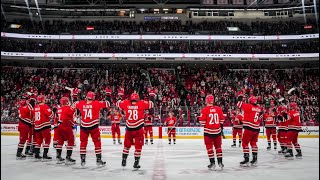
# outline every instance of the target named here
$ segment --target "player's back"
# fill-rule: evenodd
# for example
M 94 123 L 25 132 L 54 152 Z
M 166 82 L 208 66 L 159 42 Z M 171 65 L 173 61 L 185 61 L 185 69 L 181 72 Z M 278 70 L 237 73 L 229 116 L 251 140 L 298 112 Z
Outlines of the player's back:
M 221 123 L 223 123 L 224 117 L 223 113 L 221 108 L 217 106 L 208 106 L 203 109 L 202 110 L 200 118 L 200 122 L 203 126 L 204 124 L 204 134 L 207 135 L 216 135 L 221 133 Z
M 23 106 L 18 109 L 19 118 L 24 122 L 29 124 L 33 124 L 32 123 L 33 114 L 32 113 L 33 109 L 30 104 L 26 104 L 28 105 Z
M 95 101 L 86 102 L 88 101 L 81 100 L 75 104 L 75 107 L 80 110 L 81 117 L 81 127 L 87 128 L 100 125 L 99 124 L 100 110 L 103 108 L 109 107 L 108 104 L 108 102 L 93 100 Z
M 34 110 L 34 114 L 35 120 L 34 119 L 35 129 L 38 130 L 45 128 L 50 128 L 51 126 L 50 119 L 53 115 L 51 110 L 47 104 L 39 104 L 35 106 Z
M 75 111 L 76 110 L 71 107 L 71 106 L 65 105 L 67 106 L 63 106 L 59 107 L 57 112 L 58 114 L 58 121 L 63 124 L 60 125 L 67 126 L 72 126 L 74 125 L 73 120 L 75 113 L 74 115 Z
M 301 130 L 301 124 L 300 115 L 299 111 L 295 110 L 291 110 L 288 112 L 289 118 L 289 119 L 287 123 L 288 123 L 288 129 L 291 130 L 297 130 L 297 131 Z
M 262 110 L 262 109 L 260 106 L 247 103 L 242 103 L 244 104 L 240 107 L 243 109 L 244 115 L 243 125 L 244 129 L 248 129 L 256 131 L 259 131 L 260 129 L 260 119 L 259 121 L 260 114 Z
M 278 122 L 277 126 L 279 130 L 288 130 L 288 123 L 287 118 L 286 118 L 282 115 L 285 113 L 287 113 L 287 111 L 283 106 L 279 106 L 277 109 L 277 116 L 280 116 L 282 120 L 279 120 L 278 118 Z
M 119 103 L 119 107 L 124 111 L 125 111 L 126 121 L 126 125 L 128 130 L 137 130 L 143 127 L 144 125 L 144 110 L 147 109 L 148 109 L 148 104 L 147 102 L 142 100 L 138 101 L 134 104 L 132 104 L 130 100 L 124 100 Z

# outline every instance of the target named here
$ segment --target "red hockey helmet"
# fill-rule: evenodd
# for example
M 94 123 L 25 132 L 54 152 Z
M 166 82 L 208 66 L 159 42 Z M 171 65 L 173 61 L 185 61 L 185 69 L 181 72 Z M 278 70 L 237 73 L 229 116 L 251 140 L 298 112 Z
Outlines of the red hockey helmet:
M 79 92 L 79 89 L 77 88 L 75 88 L 72 93 L 72 96 L 77 96 Z
M 136 93 L 132 93 L 130 97 L 130 100 L 133 101 L 138 101 L 139 99 L 139 95 Z
M 65 105 L 69 103 L 69 98 L 67 97 L 62 97 L 60 100 L 60 104 L 63 105 Z
M 43 95 L 38 95 L 37 98 L 36 98 L 38 103 L 44 102 L 45 100 L 45 96 Z
M 86 99 L 93 100 L 95 99 L 95 93 L 91 91 L 89 91 L 86 96 Z
M 25 99 L 22 99 L 18 102 L 19 106 L 25 106 L 27 102 L 26 101 Z
M 249 103 L 253 104 L 257 104 L 257 98 L 255 96 L 251 96 L 248 100 Z
M 291 109 L 297 109 L 298 107 L 297 103 L 293 102 L 292 101 L 289 105 Z
M 206 98 L 206 103 L 211 104 L 215 103 L 214 102 L 214 96 L 210 94 L 211 95 L 207 95 Z

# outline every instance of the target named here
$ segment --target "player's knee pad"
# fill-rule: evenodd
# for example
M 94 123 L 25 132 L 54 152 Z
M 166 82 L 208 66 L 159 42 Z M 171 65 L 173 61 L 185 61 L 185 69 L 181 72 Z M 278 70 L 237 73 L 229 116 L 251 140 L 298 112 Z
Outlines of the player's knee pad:
M 87 147 L 88 141 L 80 141 L 80 147 Z

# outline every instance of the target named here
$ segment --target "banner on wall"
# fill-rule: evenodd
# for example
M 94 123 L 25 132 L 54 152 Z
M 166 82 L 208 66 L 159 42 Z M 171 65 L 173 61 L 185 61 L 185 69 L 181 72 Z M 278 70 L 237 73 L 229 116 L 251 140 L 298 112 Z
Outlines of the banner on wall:
M 203 138 L 203 127 L 178 127 L 177 126 L 176 131 L 177 138 L 194 139 L 198 139 Z M 310 138 L 319 138 L 319 126 L 303 126 L 302 128 L 302 132 L 299 133 L 299 137 Z M 19 134 L 18 129 L 18 124 L 1 124 L 1 135 L 17 135 Z M 153 130 L 154 138 L 158 138 L 159 136 L 159 132 L 162 132 L 161 135 L 162 138 L 166 138 L 168 133 L 168 128 L 166 127 L 153 127 Z M 112 137 L 111 126 L 99 126 L 100 132 L 102 137 L 106 138 L 110 138 Z M 225 136 L 228 138 L 232 138 L 232 127 L 224 127 L 223 131 Z M 126 128 L 123 126 L 120 127 L 121 137 L 123 138 L 125 134 Z M 263 127 L 260 127 L 260 136 L 265 135 L 265 131 Z M 78 125 L 77 130 L 77 134 L 80 135 L 80 128 Z M 55 131 L 51 131 L 52 135 Z
M 5 38 L 6 37 L 12 38 L 35 39 L 55 39 L 66 40 L 70 39 L 75 40 L 82 40 L 86 39 L 91 40 L 99 40 L 103 39 L 114 40 L 236 40 L 234 41 L 241 40 L 291 40 L 312 39 L 319 38 L 319 34 L 313 34 L 291 35 L 269 35 L 265 36 L 243 35 L 100 35 L 57 35 L 35 34 L 27 34 L 13 33 L 1 32 L 1 37 Z M 152 20 L 160 17 L 154 16 L 146 16 L 144 20 Z M 168 19 L 175 20 L 179 17 L 161 17 Z

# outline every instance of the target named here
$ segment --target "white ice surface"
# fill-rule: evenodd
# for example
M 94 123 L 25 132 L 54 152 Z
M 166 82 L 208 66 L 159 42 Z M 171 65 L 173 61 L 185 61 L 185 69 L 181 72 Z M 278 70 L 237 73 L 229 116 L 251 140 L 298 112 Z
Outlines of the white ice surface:
M 178 139 L 176 145 L 168 145 L 167 140 L 160 140 L 156 139 L 154 145 L 147 145 L 143 147 L 141 162 L 141 170 L 137 171 L 132 171 L 134 159 L 133 155 L 134 147 L 131 148 L 126 169 L 121 167 L 122 145 L 113 145 L 112 139 L 102 139 L 103 160 L 107 161 L 107 166 L 96 170 L 93 142 L 89 140 L 87 156 L 87 163 L 88 169 L 80 169 L 79 161 L 80 163 L 79 146 L 75 148 L 73 156 L 77 161 L 76 165 L 70 166 L 60 165 L 56 165 L 55 161 L 49 162 L 33 162 L 31 157 L 25 160 L 16 160 L 15 156 L 18 141 L 18 137 L 12 136 L 1 136 L 1 179 L 6 180 L 81 180 L 89 179 L 92 180 L 96 179 L 107 180 L 192 180 L 207 180 L 211 179 L 228 180 L 311 180 L 315 180 L 319 179 L 319 139 L 299 139 L 304 159 L 287 160 L 282 156 L 277 154 L 275 150 L 267 151 L 266 149 L 267 143 L 265 139 L 259 139 L 259 145 L 258 166 L 246 168 L 239 167 L 239 162 L 243 160 L 242 148 L 231 148 L 232 139 L 223 139 L 223 160 L 225 167 L 223 171 L 207 171 L 207 165 L 209 164 L 203 140 L 186 140 Z M 52 147 L 48 152 L 55 160 L 55 152 Z M 79 145 L 79 137 L 76 144 Z M 62 155 L 65 156 L 65 148 Z

